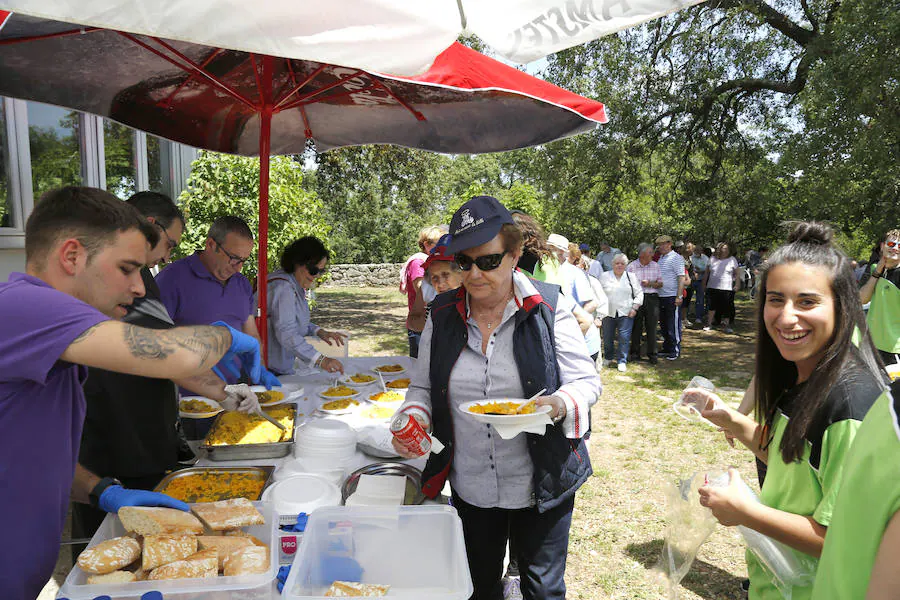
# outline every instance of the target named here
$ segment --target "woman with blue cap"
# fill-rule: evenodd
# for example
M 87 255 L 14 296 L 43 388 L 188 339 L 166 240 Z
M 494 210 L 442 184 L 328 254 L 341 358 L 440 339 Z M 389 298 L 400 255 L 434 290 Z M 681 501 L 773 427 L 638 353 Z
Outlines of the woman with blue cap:
M 436 297 L 422 336 L 419 356 L 406 400 L 400 410 L 414 417 L 446 446 L 442 452 L 430 455 L 423 476 L 423 492 L 434 498 L 449 479 L 453 501 L 462 521 L 475 599 L 502 598 L 501 576 L 507 539 L 514 536 L 524 598 L 565 599 L 564 575 L 575 492 L 592 472 L 583 438 L 589 429 L 588 413 L 602 388 L 572 310 L 573 302 L 560 294 L 559 287 L 528 278 L 515 268 L 522 251 L 522 234 L 505 207 L 493 197 L 479 196 L 468 201 L 452 217 L 450 229 L 452 239 L 447 249 L 462 271 L 463 286 Z M 538 406 L 548 406 L 552 423 L 543 434 L 521 433 L 507 440 L 460 409 L 462 403 L 489 398 L 527 398 L 544 392 L 535 399 Z M 395 443 L 398 453 L 410 457 L 409 451 Z

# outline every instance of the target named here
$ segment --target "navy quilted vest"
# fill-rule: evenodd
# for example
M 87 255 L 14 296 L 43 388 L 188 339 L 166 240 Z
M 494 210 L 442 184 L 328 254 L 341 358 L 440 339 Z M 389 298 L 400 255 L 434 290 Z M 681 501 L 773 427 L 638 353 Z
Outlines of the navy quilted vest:
M 461 289 L 439 295 L 431 306 L 432 332 L 430 374 L 433 433 L 447 448 L 439 454 L 430 454 L 423 476 L 423 493 L 432 499 L 439 494 L 449 474 L 455 443 L 448 399 L 448 384 L 452 368 L 467 343 L 467 328 L 465 322 L 465 291 Z M 551 393 L 559 388 L 559 373 L 555 355 L 553 331 L 554 312 L 560 291 L 558 286 L 532 280 L 540 296 L 527 298 L 523 307 L 515 314 L 514 355 L 526 398 L 545 388 Z M 533 485 L 535 500 L 539 513 L 551 509 L 574 494 L 592 472 L 584 439 L 574 440 L 567 439 L 559 426 L 549 426 L 545 435 L 527 434 L 529 451 L 534 467 Z

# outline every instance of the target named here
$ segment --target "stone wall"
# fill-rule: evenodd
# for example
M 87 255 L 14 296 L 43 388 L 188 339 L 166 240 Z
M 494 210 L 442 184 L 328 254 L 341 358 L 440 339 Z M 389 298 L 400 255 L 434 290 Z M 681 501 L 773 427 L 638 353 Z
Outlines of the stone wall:
M 399 286 L 400 272 L 404 263 L 389 263 L 385 264 L 332 264 L 329 268 L 331 277 L 325 282 L 324 287 L 368 287 Z

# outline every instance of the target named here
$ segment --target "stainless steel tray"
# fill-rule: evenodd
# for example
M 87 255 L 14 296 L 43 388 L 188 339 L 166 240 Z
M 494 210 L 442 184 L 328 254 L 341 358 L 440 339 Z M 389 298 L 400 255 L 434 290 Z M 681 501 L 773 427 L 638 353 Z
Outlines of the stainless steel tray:
M 275 469 L 275 466 L 247 466 L 243 467 L 194 467 L 178 470 L 168 474 L 157 484 L 153 491 L 163 493 L 171 483 L 177 480 L 191 475 L 206 474 L 241 475 L 252 475 L 259 479 L 263 484 L 257 497 L 247 499 L 254 501 L 259 501 L 262 493 L 270 483 L 271 476 Z M 236 496 L 226 495 L 214 500 L 225 500 Z M 195 500 L 187 499 L 186 502 L 194 502 Z
M 218 414 L 202 444 L 199 448 L 207 452 L 208 459 L 216 461 L 243 460 L 250 460 L 266 458 L 278 458 L 286 456 L 292 452 L 297 421 L 297 412 L 296 405 L 282 405 L 288 407 L 294 413 L 294 426 L 291 430 L 289 440 L 280 442 L 255 444 L 219 445 L 209 445 L 209 437 L 215 430 L 219 420 L 225 412 Z
M 355 471 L 347 477 L 342 487 L 342 504 L 346 503 L 347 498 L 355 492 L 359 478 L 362 474 L 375 475 L 385 475 L 404 476 L 407 478 L 404 505 L 414 505 L 421 504 L 425 499 L 422 489 L 422 474 L 420 470 L 406 463 L 379 462 L 370 464 Z

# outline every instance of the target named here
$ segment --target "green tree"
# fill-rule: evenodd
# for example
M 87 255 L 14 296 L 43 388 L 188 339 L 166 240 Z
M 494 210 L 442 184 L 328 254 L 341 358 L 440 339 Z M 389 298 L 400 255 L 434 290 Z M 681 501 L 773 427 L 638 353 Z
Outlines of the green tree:
M 255 233 L 258 229 L 259 217 L 259 158 L 242 157 L 203 151 L 194 162 L 187 187 L 178 200 L 185 214 L 187 225 L 178 256 L 185 256 L 203 247 L 210 224 L 217 216 L 234 215 L 244 219 Z M 281 253 L 288 244 L 303 235 L 316 235 L 328 246 L 330 227 L 324 219 L 322 203 L 314 193 L 303 189 L 303 165 L 289 157 L 272 157 L 270 163 L 268 265 L 270 272 L 278 268 Z M 251 258 L 244 266 L 244 274 L 252 279 L 256 277 L 258 256 L 255 248 Z
M 415 250 L 418 231 L 426 225 L 439 223 L 445 201 L 441 196 L 438 182 L 449 159 L 441 155 L 394 146 L 366 146 L 333 150 L 316 156 L 318 166 L 315 177 L 317 195 L 322 199 L 328 221 L 333 227 L 332 242 L 337 262 L 359 263 L 401 262 Z

